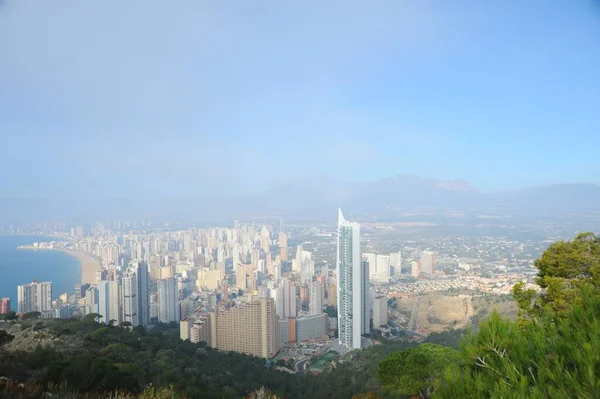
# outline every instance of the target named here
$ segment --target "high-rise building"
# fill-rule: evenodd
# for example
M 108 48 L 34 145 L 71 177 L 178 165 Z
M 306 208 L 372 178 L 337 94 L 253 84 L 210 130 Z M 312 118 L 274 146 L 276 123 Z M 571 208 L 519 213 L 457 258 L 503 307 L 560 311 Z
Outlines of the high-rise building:
M 271 265 L 272 273 L 274 281 L 279 281 L 281 278 L 281 271 L 282 267 L 280 259 L 279 260 L 279 256 L 276 260 L 272 261 Z
M 302 283 L 311 282 L 315 272 L 314 260 L 310 251 L 300 250 L 300 260 L 299 258 L 300 265 L 300 274 Z
M 137 274 L 131 272 L 122 278 L 121 282 L 122 316 L 122 321 L 131 323 L 132 326 L 136 326 L 140 324 L 139 311 L 138 285 L 137 278 Z
M 121 324 L 121 313 L 119 307 L 119 286 L 117 281 L 108 281 L 104 280 L 97 283 L 98 297 L 98 314 L 103 317 L 99 321 L 109 325 L 112 321 L 117 324 Z
M 34 279 L 31 283 L 18 286 L 18 312 L 21 313 L 50 311 L 52 308 L 52 282 L 38 282 Z
M 369 264 L 371 273 L 373 273 L 376 271 L 377 261 L 377 255 L 374 253 L 364 253 L 362 256 L 364 261 L 365 259 Z M 371 274 L 370 278 L 374 278 L 373 274 L 372 276 Z
M 72 317 L 72 310 L 71 305 L 67 304 L 63 304 L 65 305 L 62 305 L 54 311 L 54 318 L 61 319 L 68 319 Z
M 148 266 L 147 262 L 140 262 L 137 267 L 136 276 L 138 287 L 138 307 L 139 325 L 147 327 L 150 321 L 150 288 Z
M 429 251 L 424 251 L 421 256 L 420 263 L 420 271 L 424 273 L 431 274 L 435 273 L 434 272 L 434 256 L 433 252 Z
M 175 278 L 168 278 L 163 280 L 158 281 L 159 314 L 158 317 L 160 322 L 167 323 L 173 321 L 178 322 L 180 319 L 179 294 L 178 285 L 178 280 Z
M 390 257 L 386 255 L 377 255 L 373 253 L 364 253 L 363 256 L 363 260 L 367 261 L 369 265 L 370 276 L 368 277 L 372 280 L 378 282 L 388 282 L 390 274 Z
M 76 303 L 81 299 L 85 297 L 86 290 L 90 288 L 90 284 L 78 284 L 74 286 L 75 290 L 75 294 L 74 299 L 75 303 Z
M 390 257 L 386 255 L 377 255 L 377 259 L 375 275 L 375 280 L 379 282 L 388 282 L 390 277 Z
M 323 286 L 319 281 L 315 281 L 309 284 L 309 315 L 313 316 L 314 315 L 319 315 L 323 313 Z
M 281 319 L 296 317 L 297 315 L 296 287 L 293 282 L 285 278 L 280 281 L 279 285 L 275 291 L 276 314 Z
M 383 296 L 375 296 L 373 302 L 373 327 L 377 328 L 381 326 L 387 325 L 388 321 L 388 317 L 387 313 L 388 309 L 387 304 L 387 297 Z
M 279 240 L 280 256 L 282 261 L 287 261 L 288 259 L 288 237 L 286 233 L 280 232 L 279 235 Z
M 328 285 L 327 292 L 327 304 L 330 306 L 336 306 L 336 308 L 338 304 L 337 299 L 337 292 L 338 294 L 337 285 L 337 280 L 332 278 L 331 278 Z
M 265 358 L 270 358 L 276 355 L 281 346 L 280 330 L 273 299 L 264 298 L 249 303 L 245 303 L 227 310 L 222 311 L 218 310 L 211 314 L 212 319 L 210 324 L 212 329 L 211 340 L 211 345 L 223 351 L 234 351 Z
M 1 298 L 0 301 L 0 314 L 7 314 L 10 310 L 10 298 L 6 298 Z
M 391 272 L 389 273 L 393 276 L 400 275 L 401 273 L 402 258 L 401 251 L 398 251 L 398 252 L 390 254 L 390 267 L 393 267 L 393 273 Z
M 85 295 L 85 307 L 83 313 L 87 315 L 91 313 L 99 313 L 98 305 L 99 306 L 98 290 L 96 286 L 92 286 L 86 290 Z
M 414 260 L 411 264 L 411 276 L 416 278 L 419 277 L 420 271 L 420 267 L 419 262 L 415 261 Z
M 362 335 L 370 332 L 369 323 L 370 318 L 368 312 L 368 262 L 362 260 L 360 242 L 360 225 L 355 222 L 346 221 L 339 209 L 338 226 L 336 271 L 337 279 L 338 327 L 340 344 L 350 349 L 356 349 L 361 348 L 361 339 Z

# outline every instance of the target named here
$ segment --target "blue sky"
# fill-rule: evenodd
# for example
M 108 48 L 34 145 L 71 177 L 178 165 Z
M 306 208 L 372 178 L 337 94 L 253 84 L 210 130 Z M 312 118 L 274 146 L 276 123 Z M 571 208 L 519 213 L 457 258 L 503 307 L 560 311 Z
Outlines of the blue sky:
M 406 174 L 445 179 L 464 179 L 485 192 L 537 185 L 572 182 L 600 183 L 600 5 L 592 0 L 493 1 L 258 1 L 105 1 L 101 2 L 2 0 L 0 6 L 0 197 L 111 197 L 227 195 L 261 191 L 273 184 L 318 175 L 349 181 L 365 181 Z

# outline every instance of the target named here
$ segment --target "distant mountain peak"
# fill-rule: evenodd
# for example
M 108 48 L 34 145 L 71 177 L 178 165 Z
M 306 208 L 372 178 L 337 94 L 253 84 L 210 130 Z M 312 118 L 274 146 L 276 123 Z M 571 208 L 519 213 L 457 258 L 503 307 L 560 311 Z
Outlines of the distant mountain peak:
M 428 186 L 447 191 L 451 191 L 469 193 L 475 193 L 479 191 L 467 182 L 461 179 L 451 180 L 445 180 L 430 178 L 426 178 L 413 175 L 397 175 L 386 179 L 379 180 L 378 183 L 389 184 L 401 184 L 412 185 L 417 184 L 421 186 Z
M 450 191 L 474 193 L 478 190 L 467 182 L 462 180 L 454 180 L 450 181 L 438 181 L 436 185 L 438 188 Z

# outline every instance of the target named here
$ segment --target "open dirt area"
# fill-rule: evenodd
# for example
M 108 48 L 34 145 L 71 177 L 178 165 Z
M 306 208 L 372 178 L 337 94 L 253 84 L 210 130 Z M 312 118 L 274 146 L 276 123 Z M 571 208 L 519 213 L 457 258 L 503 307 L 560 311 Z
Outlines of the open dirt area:
M 441 293 L 430 293 L 419 296 L 408 298 L 397 298 L 397 308 L 390 308 L 390 318 L 403 327 L 423 335 L 427 335 L 433 332 L 439 332 L 450 329 L 461 329 L 470 325 L 476 330 L 480 322 L 488 318 L 495 309 L 503 316 L 513 320 L 517 317 L 517 304 L 510 295 L 470 295 L 466 294 L 448 295 Z
M 432 332 L 440 332 L 451 328 L 456 329 L 463 328 L 467 326 L 473 314 L 472 299 L 470 295 L 463 295 L 451 296 L 435 293 L 425 295 L 411 298 L 402 299 L 398 301 L 398 311 L 408 318 L 408 323 L 403 325 L 409 330 L 414 331 L 420 334 L 426 335 Z

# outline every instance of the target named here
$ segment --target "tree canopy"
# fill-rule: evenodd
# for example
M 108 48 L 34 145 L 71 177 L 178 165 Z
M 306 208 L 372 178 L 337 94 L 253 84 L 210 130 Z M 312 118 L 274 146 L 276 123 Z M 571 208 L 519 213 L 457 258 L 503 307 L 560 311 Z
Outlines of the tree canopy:
M 478 334 L 469 336 L 461 351 L 465 368 L 447 368 L 443 379 L 438 380 L 434 396 L 441 398 L 455 397 L 459 398 L 587 398 L 598 397 L 600 389 L 600 298 L 591 288 L 584 288 L 581 294 L 581 300 L 561 318 L 555 318 L 552 312 L 547 312 L 524 325 L 503 319 L 495 312 L 490 320 L 482 324 Z
M 600 398 L 600 238 L 593 233 L 583 233 L 571 241 L 562 241 L 552 244 L 534 264 L 538 269 L 537 282 L 542 289 L 541 293 L 524 289 L 522 282 L 514 287 L 514 296 L 520 307 L 520 320 L 516 322 L 504 319 L 495 311 L 487 321 L 481 323 L 479 331 L 475 334 L 468 332 L 461 345 L 460 351 L 429 344 L 392 354 L 380 364 L 379 375 L 388 391 L 399 394 L 439 398 Z
M 393 353 L 380 363 L 379 368 L 379 376 L 386 389 L 394 394 L 403 395 L 418 395 L 422 397 L 429 397 L 435 384 L 439 378 L 443 376 L 444 371 L 447 367 L 457 365 L 461 362 L 461 357 L 459 352 L 451 348 L 431 343 L 425 343 L 416 348 L 410 348 L 400 352 Z
M 543 310 L 555 312 L 559 316 L 565 315 L 573 305 L 581 301 L 581 292 L 584 286 L 592 286 L 597 292 L 600 288 L 600 236 L 587 232 L 578 235 L 573 241 L 558 241 L 549 246 L 540 258 L 535 261 L 535 266 L 539 271 L 535 282 L 544 290 L 539 296 L 534 290 L 525 290 L 523 282 L 514 287 L 513 293 L 519 305 L 521 318 L 540 314 Z

